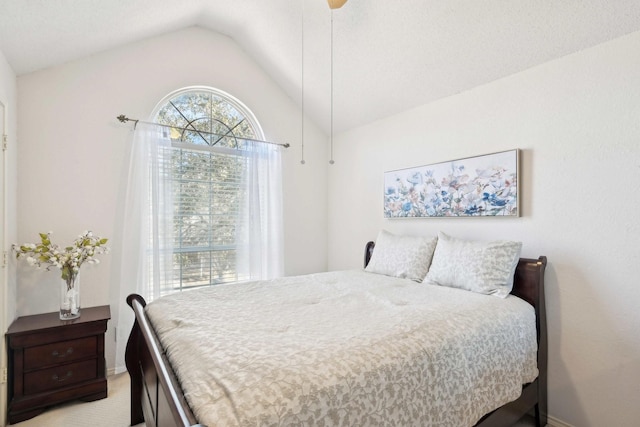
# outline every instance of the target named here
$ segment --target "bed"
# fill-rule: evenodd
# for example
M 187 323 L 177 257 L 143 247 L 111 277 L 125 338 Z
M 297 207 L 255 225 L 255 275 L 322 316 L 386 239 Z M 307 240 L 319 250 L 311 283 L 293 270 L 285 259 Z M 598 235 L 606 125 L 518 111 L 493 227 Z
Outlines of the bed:
M 234 387 L 238 380 L 234 378 L 235 384 L 218 380 L 226 375 L 221 374 L 201 383 L 214 382 L 219 396 L 214 398 L 208 397 L 203 402 L 213 402 L 203 406 L 201 402 L 190 407 L 189 400 L 195 401 L 193 396 L 205 392 L 193 389 L 198 386 L 198 378 L 206 376 L 204 372 L 198 372 L 191 366 L 182 366 L 182 360 L 202 351 L 193 342 L 185 341 L 179 344 L 163 345 L 156 330 L 157 327 L 164 335 L 168 331 L 179 338 L 186 334 L 174 328 L 175 324 L 189 322 L 190 317 L 173 322 L 163 313 L 176 303 L 172 300 L 164 305 L 152 303 L 146 308 L 147 304 L 141 296 L 133 294 L 127 298 L 127 302 L 134 311 L 136 320 L 127 345 L 126 362 L 131 380 L 131 425 L 143 422 L 148 426 L 196 426 L 201 425 L 196 413 L 205 414 L 209 411 L 230 412 L 230 418 L 223 417 L 219 420 L 230 420 L 238 417 L 236 412 L 242 407 L 241 403 L 227 404 L 228 394 L 237 392 L 229 389 Z M 521 258 L 517 260 L 511 293 L 520 299 L 513 298 L 509 300 L 526 301 L 536 317 L 531 321 L 535 324 L 534 355 L 537 371 L 533 377 L 529 371 L 526 382 L 518 386 L 519 397 L 515 396 L 497 409 L 484 412 L 477 419 L 476 426 L 511 426 L 526 413 L 534 412 L 537 427 L 546 425 L 547 419 L 546 373 L 547 369 L 547 341 L 544 296 L 544 273 L 546 265 L 546 258 L 542 256 L 537 259 L 529 259 Z M 343 418 L 345 413 L 338 414 L 339 410 L 318 415 L 322 407 L 333 404 L 348 394 L 358 394 L 351 390 L 345 392 L 343 386 L 333 384 L 328 388 L 330 394 L 342 389 L 342 395 L 324 397 L 333 403 L 324 402 L 312 407 L 306 419 L 300 414 L 296 414 L 295 423 L 290 417 L 292 411 L 287 412 L 285 407 L 275 418 L 264 418 L 265 414 L 259 414 L 254 418 L 248 417 L 241 425 L 314 425 L 318 424 L 331 425 L 373 425 L 377 424 L 394 425 L 410 425 L 416 422 L 399 421 L 416 409 L 420 402 L 412 402 L 406 406 L 400 403 L 401 411 L 394 407 L 386 411 L 384 417 L 391 413 L 394 421 L 379 417 L 356 419 Z M 244 379 L 249 385 L 237 388 L 251 398 L 253 392 L 260 387 L 274 392 L 269 396 L 296 394 L 280 384 L 276 386 L 255 380 L 251 375 L 244 372 L 241 357 L 248 350 L 244 348 L 233 354 L 239 365 L 233 368 L 234 373 L 242 370 Z M 343 311 L 352 309 L 354 303 L 351 299 L 352 291 L 343 287 L 342 276 L 335 276 L 339 273 L 324 273 L 311 278 L 315 286 L 323 286 L 338 289 L 347 297 L 339 299 L 343 305 L 339 308 Z M 390 282 L 388 278 L 376 276 L 372 283 L 380 283 L 380 287 L 368 292 L 369 297 L 379 291 L 381 297 L 384 289 L 412 286 L 406 278 L 404 282 Z M 368 378 L 375 377 L 373 381 L 384 382 L 380 389 L 390 388 L 388 375 L 394 375 L 387 361 L 382 370 L 383 375 L 379 372 L 374 375 L 368 371 L 361 374 Z M 435 289 L 436 293 L 425 296 L 430 300 L 446 299 L 445 294 L 452 294 L 456 300 L 463 300 L 454 293 L 466 291 L 444 289 Z M 375 243 L 370 241 L 366 246 L 364 264 L 368 266 L 374 253 Z M 434 410 L 428 419 L 427 425 L 449 425 L 446 421 L 438 420 L 438 410 Z M 353 271 L 345 274 L 351 279 L 363 281 L 367 271 Z M 298 285 L 297 278 L 288 278 L 282 286 L 282 292 L 287 292 L 287 286 Z M 231 425 L 225 421 L 210 421 L 218 419 L 209 417 L 207 425 L 211 427 L 215 425 Z M 388 356 L 395 360 L 411 352 L 410 348 Z M 346 367 L 341 358 L 336 369 L 346 369 L 353 372 L 354 366 Z M 493 297 L 470 295 L 470 299 L 498 300 Z M 406 396 L 399 390 L 393 389 L 391 394 L 396 395 L 404 400 Z M 353 345 L 369 357 L 366 347 L 358 346 L 359 340 Z M 305 301 L 305 307 L 317 307 L 318 301 Z M 371 317 L 369 326 L 378 328 L 376 317 Z M 366 303 L 389 305 L 388 299 Z M 278 296 L 281 288 L 273 287 L 270 293 Z M 257 346 L 259 352 L 262 347 L 269 347 L 267 341 Z M 270 362 L 264 362 L 265 369 L 274 369 Z M 191 392 L 187 398 L 183 389 L 184 384 Z M 284 357 L 294 360 L 298 351 Z M 404 362 L 396 364 L 412 369 L 410 364 Z M 395 301 L 392 305 L 402 305 L 404 310 L 407 300 L 399 304 Z M 481 397 L 491 393 L 476 390 Z M 157 313 L 152 321 L 153 312 L 151 308 L 155 305 Z M 304 344 L 313 346 L 316 342 L 312 340 Z M 358 404 L 367 406 L 368 402 L 360 400 Z M 349 319 L 341 319 L 345 325 L 349 325 Z M 215 369 L 223 369 L 224 365 L 215 365 Z M 268 407 L 269 403 L 268 399 L 261 405 Z M 283 328 L 274 321 L 274 328 Z M 323 422 L 313 421 L 315 415 Z M 309 295 L 304 295 L 297 300 L 309 298 Z M 243 347 L 251 347 L 246 342 L 242 342 Z M 436 324 L 437 316 L 429 321 Z M 365 305 L 362 309 L 370 311 L 369 306 Z M 459 405 L 458 401 L 451 400 L 453 405 Z M 313 375 L 313 368 L 305 376 Z M 437 382 L 438 378 L 430 378 L 431 382 Z M 360 393 L 359 399 L 368 399 Z M 202 363 L 196 357 L 195 364 Z M 354 338 L 350 337 L 348 342 L 354 342 Z M 412 378 L 421 377 L 412 373 Z M 291 322 L 285 317 L 283 322 Z M 279 373 L 273 373 L 274 377 L 278 377 Z M 259 340 L 261 333 L 254 339 Z M 425 371 L 426 376 L 433 374 Z M 420 288 L 411 288 L 413 292 Z M 324 323 L 321 319 L 315 323 Z M 368 335 L 365 329 L 362 335 Z M 292 396 L 294 401 L 299 396 Z M 203 310 L 195 308 L 195 312 Z M 289 377 L 285 376 L 285 384 Z M 224 318 L 218 317 L 217 322 Z M 291 335 L 297 335 L 294 330 Z M 201 347 L 216 347 L 209 345 Z M 349 381 L 349 387 L 354 385 Z M 330 366 L 327 370 L 335 369 Z M 408 335 L 406 329 L 403 334 Z M 202 419 L 207 418 L 201 414 Z M 403 413 L 398 416 L 398 411 Z M 266 301 L 265 306 L 270 305 Z M 379 356 L 373 355 L 373 359 Z M 180 376 L 175 372 L 181 372 Z M 253 410 L 249 406 L 248 411 Z M 446 382 L 443 387 L 447 388 Z M 256 407 L 260 406 L 257 402 Z

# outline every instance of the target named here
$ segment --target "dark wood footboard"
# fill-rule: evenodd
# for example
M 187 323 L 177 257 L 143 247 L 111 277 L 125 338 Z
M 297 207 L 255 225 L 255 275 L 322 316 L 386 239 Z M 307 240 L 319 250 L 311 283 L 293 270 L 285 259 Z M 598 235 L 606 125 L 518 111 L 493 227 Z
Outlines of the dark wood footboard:
M 190 427 L 203 426 L 198 424 L 185 399 L 176 377 L 164 353 L 155 333 L 144 312 L 145 301 L 140 295 L 132 294 L 127 297 L 127 303 L 133 309 L 136 319 L 127 344 L 125 359 L 126 364 L 131 380 L 131 426 L 144 422 L 147 426 L 170 427 Z
M 125 360 L 131 380 L 131 426 L 144 422 L 146 426 L 171 427 L 204 427 L 197 422 L 185 399 L 174 372 L 144 311 L 146 302 L 140 295 L 132 294 L 127 297 L 127 303 L 133 309 L 136 319 L 127 344 Z M 536 426 L 543 427 L 547 422 L 547 340 L 546 317 L 544 298 L 544 273 L 547 261 L 546 257 L 542 256 L 537 259 L 520 259 L 515 276 L 513 294 L 525 300 L 534 306 L 537 320 L 538 356 L 539 376 L 535 381 L 524 386 L 520 398 L 496 410 L 482 418 L 476 426 L 487 427 L 510 427 L 525 414 L 534 410 L 536 418 Z M 369 262 L 374 246 L 374 242 L 368 242 L 365 251 L 365 267 Z

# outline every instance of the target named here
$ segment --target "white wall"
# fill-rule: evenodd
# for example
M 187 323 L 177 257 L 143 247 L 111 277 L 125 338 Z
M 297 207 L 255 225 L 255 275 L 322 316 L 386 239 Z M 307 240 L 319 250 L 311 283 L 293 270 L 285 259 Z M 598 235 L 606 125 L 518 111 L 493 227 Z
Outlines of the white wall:
M 482 239 L 511 239 L 523 241 L 524 257 L 548 256 L 549 263 L 546 275 L 549 337 L 549 408 L 551 416 L 576 426 L 636 426 L 640 417 L 640 319 L 637 265 L 640 258 L 640 193 L 637 188 L 640 175 L 640 36 L 639 32 L 460 94 L 345 133 L 334 139 L 336 164 L 329 172 L 329 269 L 341 269 L 361 266 L 364 242 L 374 239 L 381 227 L 397 233 L 435 235 L 439 229 L 459 238 Z M 382 216 L 383 172 L 515 148 L 522 149 L 521 180 L 522 218 L 513 219 L 498 218 L 385 220 Z
M 16 182 L 17 160 L 17 80 L 14 72 L 3 54 L 0 50 L 0 102 L 2 106 L 0 110 L 0 144 L 3 133 L 8 136 L 8 148 L 4 154 L 5 158 L 4 162 L 0 167 L 0 186 L 0 198 L 5 191 L 6 212 L 0 212 L 3 227 L 0 231 L 0 241 L 3 245 L 0 251 L 9 251 L 10 243 L 16 236 L 16 197 L 17 187 Z M 16 316 L 16 307 L 12 302 L 16 299 L 15 267 L 10 263 L 0 269 L 0 330 L 3 336 L 10 324 Z M 6 417 L 6 405 L 7 393 L 6 384 L 0 385 L 0 425 L 4 425 Z M 4 369 L 7 365 L 6 341 L 2 339 L 0 346 L 0 367 Z
M 19 242 L 33 242 L 41 231 L 54 231 L 54 242 L 69 242 L 87 228 L 101 236 L 113 238 L 118 235 L 118 214 L 123 198 L 126 153 L 133 124 L 120 124 L 115 117 L 120 114 L 146 120 L 158 101 L 173 90 L 192 85 L 212 86 L 223 90 L 239 99 L 253 111 L 261 124 L 268 140 L 290 143 L 294 146 L 283 153 L 285 232 L 285 273 L 290 274 L 323 271 L 327 266 L 326 233 L 326 137 L 310 122 L 305 125 L 305 151 L 308 164 L 300 166 L 300 110 L 230 38 L 199 28 L 190 28 L 96 55 L 64 65 L 18 77 L 20 147 L 18 187 Z M 20 315 L 57 310 L 57 272 L 44 273 L 19 264 L 17 308 Z M 111 240 L 112 253 L 101 257 L 101 264 L 82 269 L 82 305 L 86 307 L 111 303 L 114 316 L 116 303 L 127 296 L 118 295 L 119 284 L 115 282 L 118 241 Z M 107 366 L 113 367 L 114 333 L 115 318 L 110 323 L 107 342 Z

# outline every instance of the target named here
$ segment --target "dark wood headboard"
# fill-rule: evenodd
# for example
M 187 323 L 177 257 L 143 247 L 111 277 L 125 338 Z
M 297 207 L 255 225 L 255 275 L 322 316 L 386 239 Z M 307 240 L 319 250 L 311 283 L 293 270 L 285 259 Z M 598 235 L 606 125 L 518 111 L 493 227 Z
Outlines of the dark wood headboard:
M 514 277 L 514 285 L 511 293 L 528 302 L 536 308 L 544 302 L 544 271 L 546 267 L 547 260 L 545 256 L 542 256 L 537 259 L 520 258 Z M 375 247 L 375 242 L 370 241 L 365 245 L 364 264 L 364 268 L 368 265 Z M 542 305 L 541 309 L 544 309 L 544 305 Z

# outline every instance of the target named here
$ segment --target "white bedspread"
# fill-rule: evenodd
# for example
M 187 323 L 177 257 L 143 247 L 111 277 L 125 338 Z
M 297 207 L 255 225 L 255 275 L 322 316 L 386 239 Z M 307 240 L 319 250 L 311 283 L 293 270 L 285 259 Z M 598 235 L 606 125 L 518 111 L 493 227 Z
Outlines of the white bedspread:
M 344 271 L 285 278 L 269 281 L 219 286 L 176 294 L 152 302 L 146 309 L 180 381 L 187 400 L 199 422 L 210 426 L 472 426 L 484 414 L 520 396 L 522 385 L 537 378 L 535 316 L 532 306 L 512 295 L 505 299 L 358 271 Z

